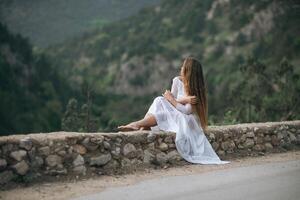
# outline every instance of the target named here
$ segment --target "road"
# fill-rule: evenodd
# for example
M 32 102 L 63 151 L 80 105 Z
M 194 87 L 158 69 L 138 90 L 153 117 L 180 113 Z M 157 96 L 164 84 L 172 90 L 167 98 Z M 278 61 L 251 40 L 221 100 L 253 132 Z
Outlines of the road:
M 300 160 L 294 160 L 292 161 L 258 164 L 260 165 L 245 166 L 196 174 L 175 176 L 159 177 L 153 179 L 142 181 L 132 185 L 110 188 L 106 189 L 101 192 L 72 199 L 73 200 L 133 200 L 193 200 L 198 200 L 202 199 L 209 200 L 215 199 L 230 200 L 254 200 L 269 200 L 300 200 Z

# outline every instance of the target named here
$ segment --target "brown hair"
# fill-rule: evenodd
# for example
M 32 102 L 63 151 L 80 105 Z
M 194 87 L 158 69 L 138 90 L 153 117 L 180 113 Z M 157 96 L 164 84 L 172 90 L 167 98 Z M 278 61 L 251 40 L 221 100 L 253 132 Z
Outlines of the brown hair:
M 186 95 L 192 96 L 196 96 L 198 100 L 197 104 L 193 105 L 192 106 L 194 112 L 195 110 L 200 120 L 201 125 L 203 130 L 206 130 L 208 125 L 208 113 L 207 94 L 207 90 L 203 75 L 202 66 L 200 62 L 196 59 L 190 56 L 186 58 L 185 59 L 182 65 L 183 69 L 183 81 L 186 93 L 188 93 Z

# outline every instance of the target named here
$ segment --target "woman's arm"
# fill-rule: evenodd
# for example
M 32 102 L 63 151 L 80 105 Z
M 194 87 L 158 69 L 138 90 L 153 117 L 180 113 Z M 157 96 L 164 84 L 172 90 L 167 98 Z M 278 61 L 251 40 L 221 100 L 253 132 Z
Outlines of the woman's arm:
M 179 83 L 176 76 L 172 81 L 171 92 L 174 98 L 176 98 L 176 100 L 178 103 L 185 104 L 195 104 L 197 103 L 197 99 L 196 96 L 188 96 L 182 97 L 177 99 L 178 89 L 178 85 Z
M 197 102 L 197 97 L 195 96 L 184 96 L 179 98 L 178 97 L 177 102 L 178 102 L 182 104 L 196 104 Z
M 184 105 L 180 103 L 173 97 L 172 93 L 168 90 L 167 89 L 163 95 L 165 99 L 166 98 L 175 108 L 181 112 L 182 112 L 186 114 L 191 114 L 192 112 L 192 108 L 191 104 L 188 103 Z

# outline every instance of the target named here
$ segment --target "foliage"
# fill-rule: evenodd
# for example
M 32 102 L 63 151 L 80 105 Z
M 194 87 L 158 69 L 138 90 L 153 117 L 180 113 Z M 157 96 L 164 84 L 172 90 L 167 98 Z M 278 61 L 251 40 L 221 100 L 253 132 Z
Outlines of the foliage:
M 60 130 L 60 119 L 62 115 L 62 107 L 66 100 L 66 97 L 73 91 L 54 68 L 53 70 L 50 62 L 45 54 L 33 54 L 31 45 L 28 40 L 19 35 L 15 35 L 10 33 L 5 25 L 0 23 L 0 104 L 0 131 L 1 135 L 35 132 L 46 131 L 44 132 Z

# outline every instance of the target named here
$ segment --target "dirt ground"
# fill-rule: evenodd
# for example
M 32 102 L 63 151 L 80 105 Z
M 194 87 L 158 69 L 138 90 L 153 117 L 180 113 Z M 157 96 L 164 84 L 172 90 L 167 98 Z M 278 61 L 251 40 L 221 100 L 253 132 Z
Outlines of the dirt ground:
M 104 175 L 84 180 L 57 182 L 37 184 L 27 187 L 20 186 L 16 188 L 5 191 L 0 191 L 0 200 L 64 200 L 80 196 L 103 191 L 105 188 L 123 186 L 134 184 L 140 181 L 165 176 L 175 176 L 186 175 L 196 173 L 203 173 L 212 171 L 251 165 L 256 165 L 273 162 L 281 162 L 293 160 L 300 160 L 300 151 L 288 151 L 290 152 L 267 154 L 263 156 L 255 157 L 236 158 L 232 160 L 230 164 L 220 165 L 201 165 L 193 164 L 163 169 L 146 169 L 143 171 L 139 171 L 131 174 L 110 176 Z

